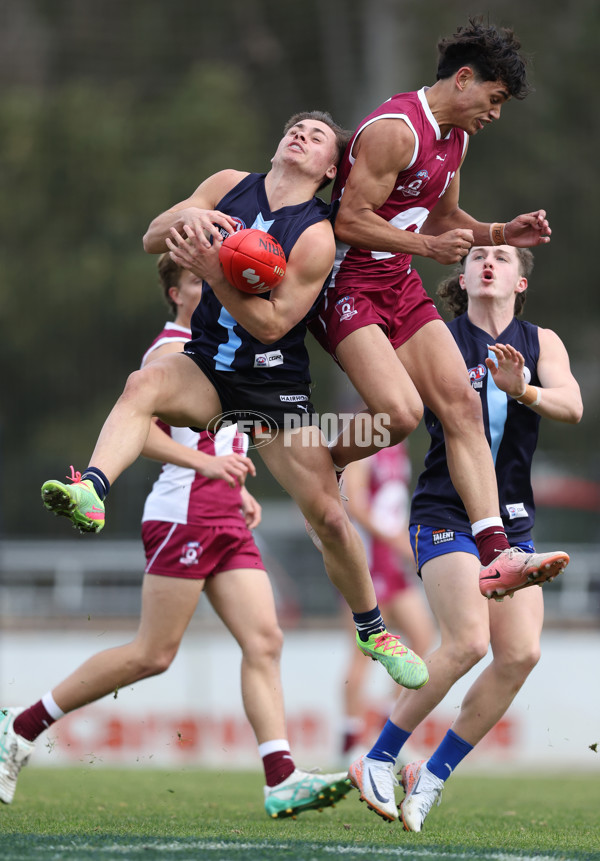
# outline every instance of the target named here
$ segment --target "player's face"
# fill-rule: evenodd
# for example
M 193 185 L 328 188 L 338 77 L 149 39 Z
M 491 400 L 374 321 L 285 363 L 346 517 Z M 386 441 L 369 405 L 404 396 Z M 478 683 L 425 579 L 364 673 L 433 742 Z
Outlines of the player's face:
M 335 135 L 332 129 L 324 123 L 313 119 L 301 121 L 291 127 L 280 142 L 273 160 L 273 164 L 280 163 L 300 165 L 319 180 L 326 176 L 332 179 L 336 172 L 337 147 Z
M 459 117 L 456 125 L 472 136 L 476 134 L 486 126 L 500 118 L 501 108 L 510 97 L 509 93 L 505 85 L 500 82 L 480 81 L 474 76 L 467 80 L 461 94 L 459 105 Z
M 507 245 L 497 246 L 473 247 L 466 258 L 464 273 L 460 278 L 460 284 L 466 291 L 470 299 L 485 298 L 508 299 L 513 300 L 516 293 L 526 288 L 527 280 L 521 276 L 519 260 L 515 248 Z
M 202 288 L 202 280 L 188 270 L 182 270 L 180 275 L 178 287 L 174 289 L 172 296 L 177 306 L 177 319 L 180 325 L 188 325 L 194 311 L 201 300 Z

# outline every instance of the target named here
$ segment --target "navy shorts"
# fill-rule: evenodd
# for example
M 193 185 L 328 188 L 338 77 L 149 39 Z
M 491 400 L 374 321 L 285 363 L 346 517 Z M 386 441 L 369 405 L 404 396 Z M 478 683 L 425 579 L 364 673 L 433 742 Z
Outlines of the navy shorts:
M 411 524 L 409 530 L 411 543 L 419 577 L 421 573 L 421 567 L 427 562 L 434 558 L 456 552 L 470 553 L 478 558 L 476 543 L 473 534 L 419 524 Z M 526 552 L 534 552 L 534 546 L 531 540 L 517 542 L 511 545 L 520 548 Z
M 270 431 L 300 424 L 312 424 L 315 411 L 310 399 L 311 382 L 292 380 L 266 380 L 247 376 L 234 371 L 228 372 L 217 371 L 200 355 L 192 351 L 185 350 L 184 354 L 191 358 L 215 388 L 223 409 L 221 420 L 229 422 L 237 421 L 240 432 L 252 434 L 257 432 Z M 218 426 L 206 428 L 212 432 L 218 430 Z

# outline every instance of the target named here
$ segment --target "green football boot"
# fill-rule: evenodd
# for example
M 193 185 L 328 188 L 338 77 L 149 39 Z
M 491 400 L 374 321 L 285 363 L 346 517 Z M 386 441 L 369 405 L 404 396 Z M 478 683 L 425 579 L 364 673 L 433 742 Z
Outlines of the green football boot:
M 56 480 L 49 480 L 42 485 L 41 494 L 44 506 L 55 514 L 68 517 L 81 533 L 101 531 L 105 523 L 105 507 L 103 502 L 97 494 L 90 480 L 81 480 L 81 472 L 75 472 L 71 465 L 71 485 L 66 485 Z
M 265 803 L 265 810 L 268 816 L 274 819 L 286 817 L 296 818 L 297 814 L 309 810 L 320 810 L 329 806 L 334 806 L 336 802 L 344 798 L 352 788 L 346 772 L 323 774 L 296 768 L 286 779 L 276 786 L 264 787 Z
M 384 631 L 371 635 L 367 641 L 362 641 L 357 632 L 356 639 L 358 647 L 364 654 L 381 663 L 395 682 L 409 689 L 419 689 L 427 683 L 429 676 L 425 662 L 413 651 L 401 643 L 399 637 Z

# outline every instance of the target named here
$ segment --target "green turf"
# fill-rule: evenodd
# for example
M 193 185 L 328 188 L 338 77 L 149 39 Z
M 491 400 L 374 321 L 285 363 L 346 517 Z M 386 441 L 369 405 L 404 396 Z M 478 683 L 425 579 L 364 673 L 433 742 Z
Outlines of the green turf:
M 262 807 L 262 778 L 259 773 L 147 770 L 126 771 L 86 765 L 76 769 L 27 768 L 22 772 L 13 805 L 0 807 L 0 858 L 4 861 L 39 859 L 54 861 L 110 861 L 116 859 L 230 861 L 277 859 L 312 861 L 340 856 L 347 861 L 390 859 L 492 859 L 502 861 L 515 858 L 600 859 L 600 775 L 481 778 L 456 774 L 445 788 L 442 805 L 432 811 L 421 834 L 407 834 L 398 823 L 385 823 L 359 803 L 355 789 L 333 809 L 302 814 L 297 819 L 269 820 Z

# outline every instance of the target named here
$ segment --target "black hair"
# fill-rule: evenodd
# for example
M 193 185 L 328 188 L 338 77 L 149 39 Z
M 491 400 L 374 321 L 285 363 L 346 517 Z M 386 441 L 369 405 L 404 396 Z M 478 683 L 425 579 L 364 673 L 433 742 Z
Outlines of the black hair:
M 458 27 L 453 36 L 441 39 L 438 44 L 439 57 L 437 73 L 438 80 L 450 77 L 462 66 L 470 66 L 482 81 L 498 81 L 505 85 L 512 97 L 523 100 L 532 90 L 527 80 L 526 73 L 527 59 L 520 54 L 521 43 L 510 28 L 497 28 L 492 25 L 484 25 L 482 18 L 469 18 L 469 25 L 465 27 Z

